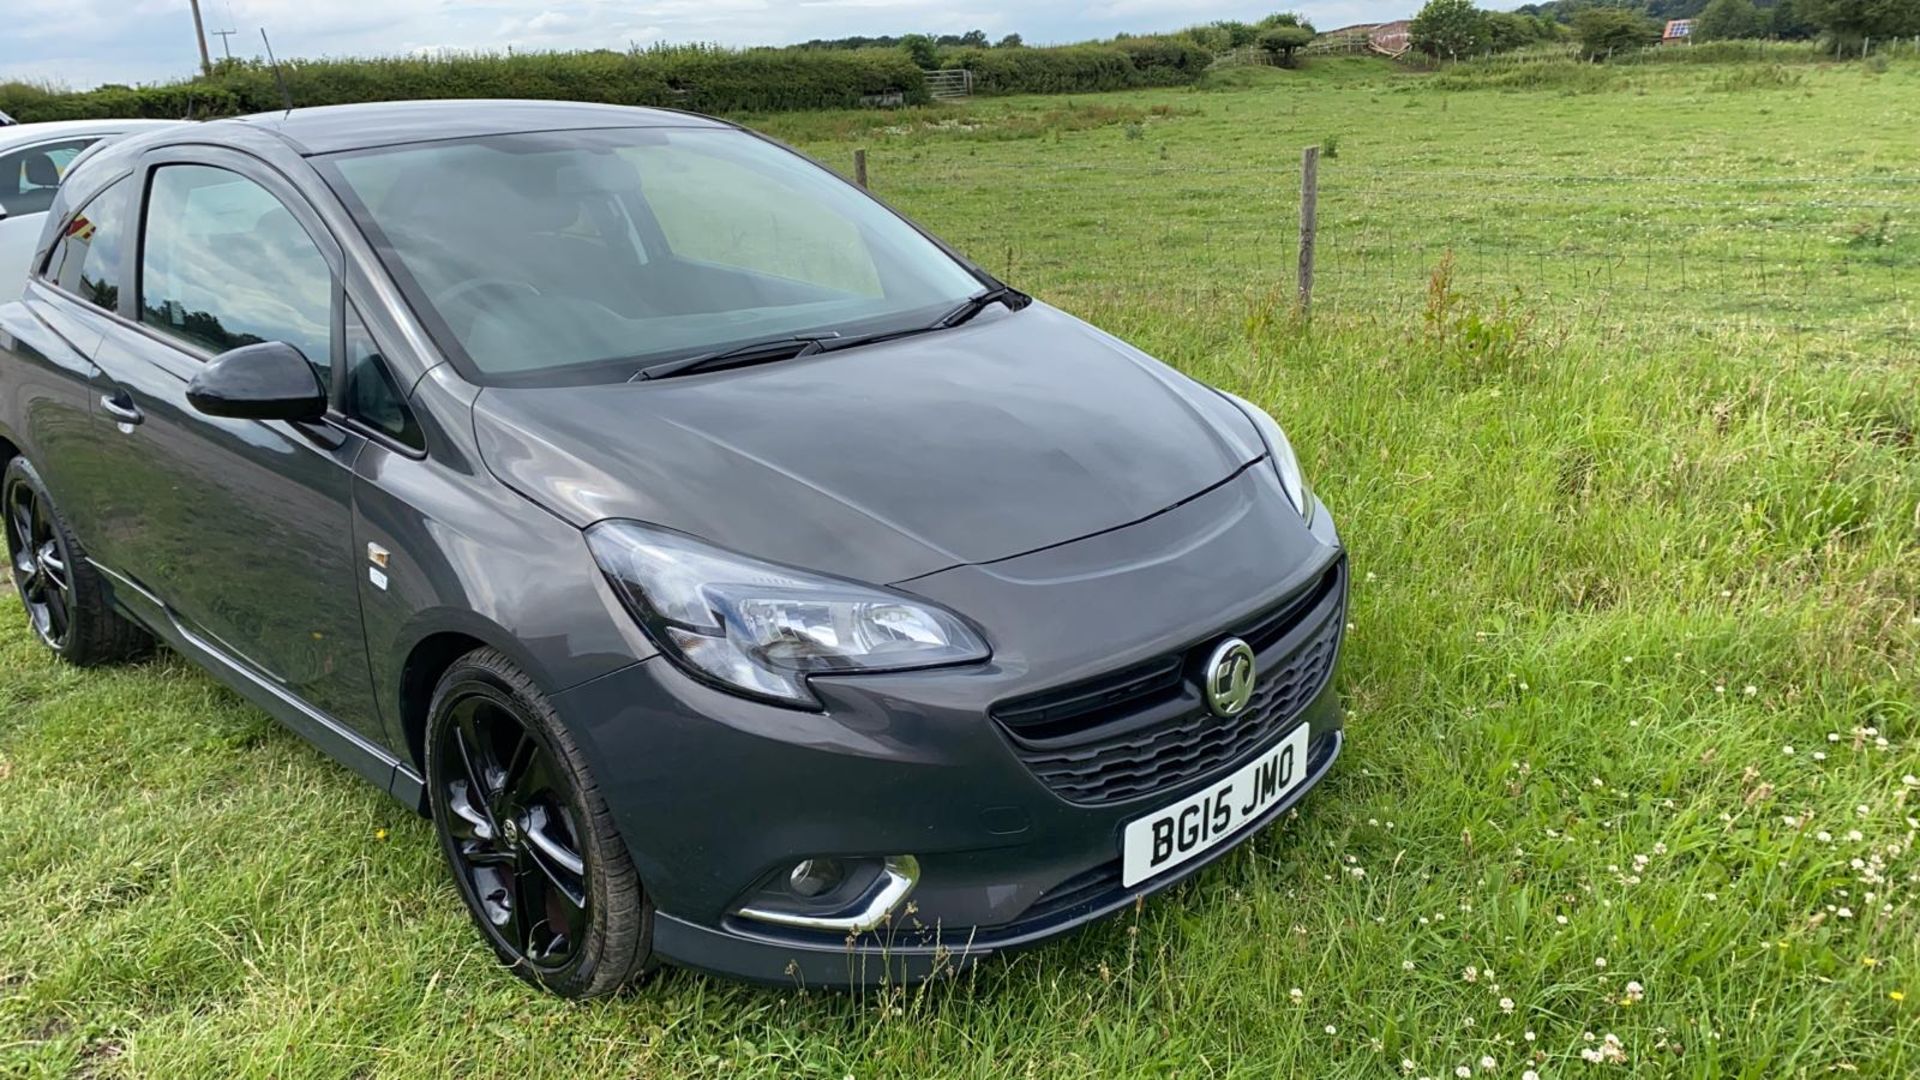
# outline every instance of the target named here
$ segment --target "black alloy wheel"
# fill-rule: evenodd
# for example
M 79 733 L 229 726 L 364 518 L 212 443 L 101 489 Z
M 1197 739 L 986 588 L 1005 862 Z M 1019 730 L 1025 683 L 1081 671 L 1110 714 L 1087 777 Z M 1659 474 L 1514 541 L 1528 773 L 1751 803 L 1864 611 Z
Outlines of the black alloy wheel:
M 484 910 L 488 923 L 518 954 L 535 967 L 550 970 L 565 968 L 585 939 L 590 900 L 586 888 L 586 867 L 573 810 L 574 793 L 556 768 L 553 754 L 514 716 L 489 697 L 469 695 L 453 703 L 451 722 L 442 729 L 447 772 L 440 780 L 458 855 L 456 870 Z
M 625 847 L 572 739 L 537 688 L 500 653 L 483 649 L 456 662 L 441 681 L 429 713 L 428 783 L 436 827 L 458 890 L 490 946 L 517 975 L 562 996 L 582 998 L 614 992 L 648 968 L 652 915 Z
M 65 662 L 84 667 L 137 659 L 150 653 L 155 642 L 148 632 L 115 609 L 101 572 L 89 562 L 86 552 L 59 512 L 34 466 L 24 457 L 15 457 L 6 463 L 0 479 L 0 534 L 4 534 L 7 565 L 35 636 Z
M 71 633 L 75 600 L 70 557 L 46 499 L 21 475 L 8 484 L 4 500 L 8 552 L 13 577 L 36 635 L 54 652 L 64 652 Z

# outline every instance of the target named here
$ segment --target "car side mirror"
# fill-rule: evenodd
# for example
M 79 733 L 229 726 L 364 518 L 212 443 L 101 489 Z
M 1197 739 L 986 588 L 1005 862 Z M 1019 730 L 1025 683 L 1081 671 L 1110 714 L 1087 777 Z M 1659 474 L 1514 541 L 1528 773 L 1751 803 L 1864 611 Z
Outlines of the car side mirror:
M 307 422 L 323 419 L 328 407 L 327 393 L 310 364 L 296 347 L 282 342 L 265 342 L 232 349 L 214 358 L 190 381 L 185 395 L 195 409 L 208 416 L 241 419 Z

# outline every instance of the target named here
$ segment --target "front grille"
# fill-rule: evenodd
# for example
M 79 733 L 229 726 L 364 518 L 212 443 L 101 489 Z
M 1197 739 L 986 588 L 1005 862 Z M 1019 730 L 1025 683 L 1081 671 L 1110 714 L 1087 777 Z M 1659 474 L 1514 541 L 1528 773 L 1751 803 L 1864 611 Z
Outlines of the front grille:
M 1218 719 L 1202 703 L 1199 669 L 1223 633 L 1180 652 L 1096 679 L 1005 703 L 992 712 L 1020 759 L 1050 789 L 1071 802 L 1092 805 L 1121 802 L 1176 787 L 1249 755 L 1284 732 L 1296 714 L 1320 692 L 1331 672 L 1342 628 L 1345 565 L 1342 559 L 1309 588 L 1233 631 L 1256 650 L 1259 672 L 1253 699 L 1237 717 Z

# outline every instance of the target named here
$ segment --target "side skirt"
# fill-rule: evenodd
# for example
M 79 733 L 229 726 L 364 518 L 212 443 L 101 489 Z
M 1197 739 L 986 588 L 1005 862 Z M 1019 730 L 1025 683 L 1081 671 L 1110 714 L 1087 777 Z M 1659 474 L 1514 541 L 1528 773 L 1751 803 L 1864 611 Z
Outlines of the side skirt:
M 92 559 L 87 561 L 110 582 L 115 606 L 216 678 L 340 763 L 417 812 L 424 806 L 424 780 L 408 765 L 346 725 L 319 710 L 179 624 L 162 602 L 145 588 Z

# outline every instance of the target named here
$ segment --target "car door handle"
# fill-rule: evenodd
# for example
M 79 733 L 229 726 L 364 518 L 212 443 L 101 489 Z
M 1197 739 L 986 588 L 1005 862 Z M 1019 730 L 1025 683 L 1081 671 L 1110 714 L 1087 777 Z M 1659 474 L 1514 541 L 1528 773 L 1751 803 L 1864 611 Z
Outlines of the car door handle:
M 144 415 L 132 402 L 130 397 L 122 392 L 101 395 L 100 404 L 104 411 L 119 423 L 129 425 L 136 425 L 143 421 Z

